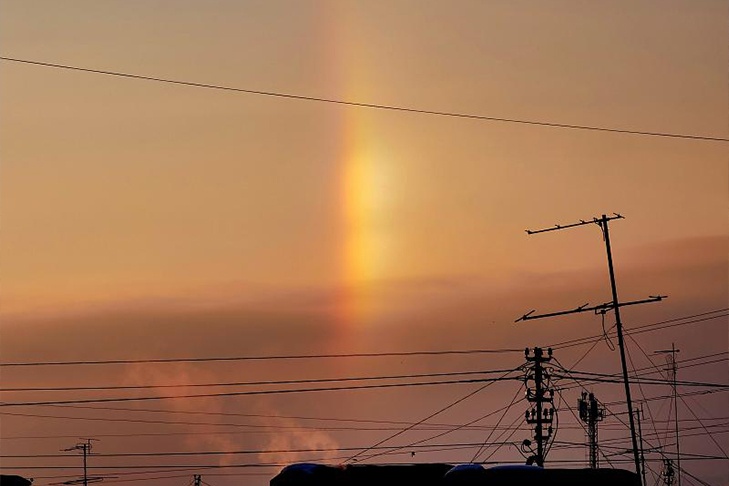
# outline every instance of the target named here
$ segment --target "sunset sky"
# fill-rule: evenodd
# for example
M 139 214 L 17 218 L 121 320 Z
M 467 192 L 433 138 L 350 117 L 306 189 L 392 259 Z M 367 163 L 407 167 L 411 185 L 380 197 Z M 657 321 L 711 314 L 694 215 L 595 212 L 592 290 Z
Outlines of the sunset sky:
M 729 142 L 582 130 L 369 108 L 124 78 L 1 60 L 0 69 L 0 363 L 338 354 L 482 349 L 521 349 L 602 334 L 601 317 L 588 314 L 514 324 L 515 318 L 532 309 L 547 312 L 611 300 L 602 233 L 596 225 L 528 237 L 525 231 L 617 212 L 626 217 L 609 226 L 621 300 L 668 294 L 666 301 L 624 309 L 625 329 L 666 321 L 705 320 L 636 335 L 626 341 L 636 369 L 666 362 L 652 352 L 677 345 L 680 361 L 712 355 L 719 361 L 679 370 L 679 379 L 727 384 L 729 273 Z M 257 91 L 518 120 L 725 139 L 729 137 L 729 6 L 723 1 L 375 1 L 5 0 L 0 7 L 0 53 L 3 57 Z M 281 467 L 259 465 L 311 459 L 336 463 L 437 411 L 484 385 L 465 384 L 272 395 L 99 403 L 88 406 L 9 405 L 18 402 L 217 393 L 266 388 L 259 386 L 161 388 L 153 386 L 418 374 L 511 369 L 523 364 L 523 351 L 487 354 L 150 364 L 1 367 L 0 460 L 2 471 L 36 478 L 36 486 L 77 478 L 79 457 L 36 457 L 73 446 L 80 437 L 96 437 L 93 475 L 114 475 L 103 482 L 156 480 L 162 486 L 184 486 L 198 473 L 211 486 L 264 485 Z M 688 396 L 678 409 L 686 435 L 681 453 L 725 457 L 729 447 L 727 393 Z M 516 381 L 496 384 L 428 421 L 460 426 L 509 404 L 523 385 Z M 368 462 L 470 462 L 478 446 L 453 450 L 384 455 Z M 713 485 L 729 482 L 729 460 L 695 458 L 682 462 L 687 472 Z M 580 389 L 565 387 L 558 441 L 582 443 L 585 436 L 572 414 Z M 619 355 L 602 340 L 575 368 L 600 373 L 620 372 Z M 498 414 L 430 442 L 441 446 L 485 441 Z M 669 400 L 646 401 L 667 453 L 673 453 Z M 102 454 L 256 450 L 254 454 L 103 458 Z M 147 389 L 19 392 L 7 387 L 151 386 Z M 520 427 L 507 441 L 530 436 L 519 401 L 498 425 Z M 609 416 L 600 437 L 629 448 L 627 427 Z M 588 386 L 605 403 L 624 401 L 620 384 L 595 383 Z M 588 351 L 589 345 L 554 349 L 560 363 L 568 367 Z M 407 431 L 384 445 L 404 446 L 435 432 L 421 429 Z M 585 449 L 554 448 L 553 457 L 584 465 Z M 666 384 L 632 388 L 638 400 L 669 394 Z M 524 462 L 516 448 L 503 447 L 489 461 Z M 649 482 L 662 468 L 658 452 L 651 453 Z M 354 450 L 294 454 L 279 451 L 313 448 Z M 716 431 L 711 440 L 694 434 L 705 431 L 693 413 Z M 632 469 L 631 455 L 622 455 L 613 465 Z

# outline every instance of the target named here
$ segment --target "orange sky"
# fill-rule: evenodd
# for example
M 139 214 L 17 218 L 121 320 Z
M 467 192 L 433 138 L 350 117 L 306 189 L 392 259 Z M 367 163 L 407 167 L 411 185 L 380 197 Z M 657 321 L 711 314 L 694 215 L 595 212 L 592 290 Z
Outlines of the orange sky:
M 596 333 L 594 317 L 515 330 L 510 320 L 535 306 L 544 311 L 609 300 L 604 250 L 597 227 L 529 237 L 522 231 L 617 211 L 628 218 L 611 226 L 621 296 L 629 300 L 660 292 L 671 295 L 668 302 L 626 312 L 626 319 L 646 323 L 725 307 L 729 293 L 727 252 L 729 185 L 726 143 L 591 132 L 410 114 L 216 91 L 43 68 L 2 61 L 0 75 L 1 361 L 94 358 L 471 347 L 528 346 Z M 250 89 L 501 117 L 657 132 L 727 137 L 728 6 L 720 1 L 600 2 L 235 1 L 73 2 L 5 1 L 0 16 L 0 52 L 5 56 Z M 664 334 L 660 347 L 683 337 L 687 356 L 727 349 L 726 319 L 703 333 Z M 461 392 L 413 394 L 390 412 L 404 420 L 417 420 Z M 4 417 L 0 449 L 9 454 L 20 442 L 2 441 L 9 428 L 17 436 L 39 427 L 35 421 Z M 373 398 L 348 402 L 351 416 L 388 418 L 387 412 L 371 410 Z M 38 377 L 4 370 L 3 381 L 30 386 Z M 236 372 L 187 370 L 179 376 L 231 378 Z M 333 414 L 330 402 L 295 404 L 313 414 Z M 336 442 L 368 443 L 371 436 L 345 436 Z M 291 369 L 258 369 L 281 380 Z M 21 447 L 58 450 L 58 444 L 35 443 Z M 170 378 L 135 374 L 140 383 Z M 314 376 L 329 369 L 318 365 L 302 374 Z M 361 373 L 390 372 L 385 363 Z M 260 444 L 295 444 L 291 437 Z M 492 395 L 489 404 L 510 399 Z M 254 408 L 283 406 L 260 402 Z

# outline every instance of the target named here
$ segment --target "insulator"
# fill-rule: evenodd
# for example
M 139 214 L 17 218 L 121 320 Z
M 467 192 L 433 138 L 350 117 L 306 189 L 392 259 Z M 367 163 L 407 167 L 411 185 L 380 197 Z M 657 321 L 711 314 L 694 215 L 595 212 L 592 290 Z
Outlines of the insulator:
M 579 415 L 582 420 L 586 420 L 587 414 L 587 402 L 583 399 L 578 402 Z

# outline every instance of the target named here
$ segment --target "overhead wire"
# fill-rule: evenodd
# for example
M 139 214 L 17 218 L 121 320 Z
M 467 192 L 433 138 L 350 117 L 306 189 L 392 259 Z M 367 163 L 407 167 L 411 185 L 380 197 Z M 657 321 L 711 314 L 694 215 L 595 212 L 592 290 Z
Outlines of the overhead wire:
M 585 433 L 587 434 L 587 430 L 577 416 L 572 408 L 568 406 L 568 409 L 578 424 L 582 426 Z M 609 457 L 605 455 L 603 451 L 599 447 L 598 449 L 599 453 L 608 463 L 611 467 L 614 467 L 613 462 Z M 646 469 L 648 469 L 654 477 L 658 477 L 658 475 L 648 464 L 649 460 L 646 460 Z M 618 421 L 622 423 L 624 427 L 628 428 L 628 426 L 619 416 L 615 416 Z M 605 402 L 600 402 L 603 406 L 607 412 L 612 414 L 608 408 Z M 561 390 L 559 388 L 555 388 L 555 390 L 562 398 L 564 401 Z M 633 463 L 632 459 L 627 462 Z M 578 384 L 577 380 L 573 380 Z
M 478 449 L 469 462 L 473 463 L 473 462 L 477 460 L 483 450 L 486 446 L 486 444 L 490 439 L 516 401 L 519 396 L 521 391 L 520 388 L 517 388 L 516 392 L 510 402 L 505 409 L 503 413 L 498 420 L 494 427 L 484 440 L 482 445 Z
M 306 393 L 358 390 L 383 389 L 401 387 L 435 386 L 444 385 L 479 383 L 512 380 L 516 378 L 504 377 L 494 378 L 482 378 L 420 382 L 372 384 L 330 387 L 262 390 L 254 390 L 235 392 L 178 395 L 170 396 L 119 397 L 111 398 L 78 399 L 47 401 L 7 402 L 0 402 L 0 407 L 78 404 L 153 401 L 176 399 L 186 399 L 220 397 L 235 397 L 283 394 Z
M 129 364 L 197 363 L 204 362 L 292 360 L 321 359 L 358 358 L 393 357 L 462 355 L 481 354 L 492 354 L 523 353 L 523 348 L 497 348 L 495 349 L 466 349 L 409 351 L 397 352 L 343 353 L 289 355 L 227 356 L 131 359 L 93 360 L 46 361 L 22 362 L 0 362 L 0 367 L 68 366 L 120 365 Z M 729 307 L 726 307 L 691 315 L 650 323 L 635 327 L 631 330 L 626 330 L 624 334 L 638 334 L 698 323 L 729 316 Z M 556 350 L 592 343 L 604 339 L 603 334 L 598 334 L 554 343 L 548 346 Z
M 521 429 L 515 425 L 519 423 L 524 419 L 519 415 L 511 422 L 507 428 L 500 433 L 496 440 L 501 442 L 497 442 L 495 447 L 483 460 L 488 461 L 505 445 L 516 445 L 512 442 L 510 442 L 511 437 L 518 431 Z M 510 433 L 506 437 L 502 437 L 508 432 Z
M 696 366 L 701 366 L 713 364 L 729 360 L 729 352 L 721 352 L 706 355 L 702 355 L 677 361 L 677 364 L 690 363 L 682 366 L 682 368 L 688 368 Z M 598 373 L 576 370 L 573 368 L 588 354 L 586 353 L 572 365 L 569 369 L 560 363 L 559 368 L 573 373 L 577 373 L 607 378 L 622 378 L 622 373 Z M 642 377 L 658 373 L 663 373 L 652 365 L 640 368 L 634 368 L 633 377 Z M 716 356 L 724 356 L 724 357 L 698 363 L 691 363 L 695 361 L 703 360 L 707 358 L 715 357 Z M 691 386 L 698 386 L 703 382 L 689 381 L 685 382 Z M 726 386 L 725 384 L 719 383 L 712 383 L 707 386 Z M 645 371 L 652 370 L 649 372 Z
M 710 439 L 724 455 L 729 460 L 729 456 L 722 446 L 718 442 L 708 430 L 709 429 L 703 428 L 706 432 Z M 701 421 L 688 404 L 683 398 L 676 390 L 676 394 L 689 411 L 699 423 L 699 424 L 703 426 L 703 421 Z M 633 340 L 639 349 L 650 363 L 658 370 L 658 368 L 650 357 L 647 353 L 639 343 L 633 339 Z M 680 384 L 683 386 L 684 384 L 678 381 L 674 380 L 677 385 Z
M 726 307 L 704 312 L 636 326 L 631 329 L 624 330 L 624 335 L 633 334 L 633 335 L 687 325 L 710 321 L 711 320 L 729 316 L 729 307 Z M 594 340 L 599 340 L 604 339 L 603 333 L 594 335 L 571 339 L 554 343 L 548 346 L 556 350 L 578 346 L 594 342 Z M 609 334 L 614 333 L 608 330 Z
M 382 455 L 386 455 L 390 453 L 411 447 L 415 445 L 430 441 L 472 426 L 477 423 L 498 413 L 509 407 L 507 405 L 479 417 L 457 426 L 452 427 L 452 428 L 429 437 L 417 440 L 408 444 L 399 446 L 394 446 L 391 451 L 370 455 L 364 459 L 368 459 Z
M 693 392 L 688 392 L 683 394 L 684 397 L 691 396 L 697 396 L 710 395 L 718 393 L 724 393 L 728 391 L 727 389 L 710 389 L 708 390 L 701 390 Z M 658 395 L 642 399 L 641 402 L 647 402 L 660 400 L 664 400 L 672 397 L 672 395 Z M 601 402 L 608 405 L 625 405 L 627 401 L 623 400 L 615 400 L 617 401 Z M 628 412 L 624 412 L 621 414 L 625 414 Z
M 589 125 L 573 124 L 481 115 L 448 111 L 443 111 L 367 102 L 354 101 L 281 92 L 233 87 L 218 84 L 189 81 L 110 70 L 87 68 L 75 65 L 55 63 L 5 56 L 0 56 L 0 60 L 28 65 L 129 79 L 206 89 L 240 93 L 284 99 L 323 103 L 346 106 L 433 116 L 465 119 L 565 129 L 626 134 L 630 135 L 702 141 L 729 142 L 729 138 L 700 135 L 636 130 Z
M 177 388 L 222 387 L 245 386 L 277 385 L 300 384 L 327 383 L 388 380 L 458 376 L 478 375 L 494 373 L 502 373 L 508 370 L 470 370 L 464 371 L 411 374 L 326 378 L 285 380 L 265 380 L 242 382 L 187 383 L 176 384 L 144 385 L 108 385 L 86 386 L 42 387 L 14 387 L 0 388 L 0 392 L 86 391 L 135 390 Z
M 582 385 L 572 374 L 569 370 L 565 370 L 569 378 L 573 380 L 578 386 L 584 389 Z M 649 466 L 646 467 L 656 479 L 659 475 Z M 631 360 L 629 350 L 626 346 L 626 353 L 631 363 L 631 367 L 632 366 L 634 370 L 635 368 L 632 363 L 632 358 Z M 657 430 L 653 421 L 653 416 L 652 418 L 650 407 L 647 407 L 649 412 L 654 429 L 658 435 Z M 598 447 L 598 450 L 600 453 L 608 462 L 610 465 L 610 460 Z M 605 410 L 612 414 L 609 409 L 606 403 L 601 401 L 601 403 Z M 576 420 L 582 425 L 572 409 L 568 407 L 568 408 Z M 616 419 L 621 422 L 623 426 L 628 427 L 628 426 L 620 417 L 616 416 Z M 555 360 L 560 367 L 564 369 L 564 367 L 555 357 Z M 556 391 L 559 393 L 560 397 L 562 396 L 561 391 L 557 387 Z M 649 400 L 644 398 L 644 402 Z M 655 437 L 659 440 L 658 436 Z
M 611 383 L 621 383 L 624 382 L 613 375 L 609 374 L 598 373 L 582 371 L 573 371 L 563 370 L 570 373 L 581 381 Z M 710 382 L 688 381 L 677 381 L 677 384 L 689 387 L 701 387 L 710 388 L 729 389 L 729 384 Z M 631 383 L 650 385 L 665 385 L 665 382 L 657 379 L 638 378 L 631 379 Z
M 98 422 L 121 423 L 135 423 L 144 424 L 198 426 L 206 428 L 213 427 L 231 427 L 255 430 L 235 430 L 235 434 L 254 434 L 267 433 L 271 431 L 292 429 L 293 430 L 329 431 L 387 431 L 400 430 L 400 427 L 390 426 L 367 427 L 361 426 L 317 426 L 301 424 L 293 425 L 281 425 L 226 422 L 201 422 L 185 421 L 108 417 L 93 417 L 65 415 L 53 415 L 30 413 L 0 411 L 1 416 L 41 418 Z M 422 424 L 416 429 L 428 431 L 436 431 L 443 430 L 444 426 L 434 426 Z M 206 431 L 205 434 L 218 434 L 223 432 L 217 431 Z M 175 435 L 173 434 L 140 434 L 144 435 Z M 3 435 L 0 440 L 8 440 Z M 117 437 L 126 435 L 112 435 Z
M 403 434 L 412 429 L 416 426 L 429 420 L 461 403 L 484 390 L 497 381 L 495 380 L 481 386 L 469 393 L 448 404 L 424 418 L 381 440 L 368 448 L 363 449 L 345 460 L 345 463 L 353 461 L 373 448 L 379 446 L 388 441 Z M 520 366 L 503 374 L 499 379 L 506 379 L 507 375 L 512 372 L 518 370 L 522 366 Z
M 311 354 L 292 355 L 228 356 L 200 357 L 167 358 L 129 359 L 94 360 L 50 361 L 22 362 L 8 362 L 0 363 L 0 367 L 60 366 L 112 365 L 139 364 L 189 363 L 238 361 L 302 360 L 315 359 L 358 358 L 391 357 L 430 356 L 482 354 L 522 353 L 522 349 L 480 349 L 415 351 L 393 352 L 347 353 Z
M 104 453 L 94 453 L 94 457 L 99 460 L 110 458 L 155 457 L 215 456 L 228 455 L 260 455 L 283 454 L 295 454 L 319 452 L 349 452 L 361 450 L 364 446 L 349 446 L 347 447 L 322 447 L 279 449 L 253 449 L 222 451 L 173 451 L 151 452 L 126 452 Z M 0 458 L 7 459 L 14 459 L 25 458 L 30 459 L 67 458 L 72 459 L 76 456 L 56 453 L 52 454 L 0 454 Z M 412 445 L 408 447 L 420 449 L 455 447 L 462 448 L 471 448 L 478 446 L 481 442 L 453 442 L 449 443 L 425 444 Z M 391 446 L 376 446 L 371 449 L 387 449 Z M 504 442 L 493 442 L 488 445 L 500 445 Z
M 148 464 L 138 465 L 134 464 L 114 465 L 116 466 L 95 465 L 93 469 L 106 470 L 112 470 L 116 469 L 127 470 L 154 469 L 175 470 L 232 469 L 264 469 L 279 468 L 290 465 L 284 462 L 248 462 L 236 464 Z M 4 465 L 4 467 L 20 470 L 77 470 L 79 466 L 71 465 L 36 465 L 32 466 Z M 711 456 L 707 457 L 689 457 L 686 461 L 726 461 L 726 458 L 719 456 Z M 562 459 L 552 459 L 550 464 L 582 464 L 584 460 Z M 632 463 L 632 459 L 618 459 L 614 458 L 610 460 L 606 459 L 613 468 L 617 464 L 625 464 Z M 300 462 L 321 462 L 324 458 L 318 457 L 300 459 Z M 499 461 L 485 461 L 481 460 L 473 464 L 503 464 Z M 412 465 L 412 462 L 390 462 L 389 465 Z M 656 460 L 648 460 L 645 462 L 656 462 Z M 443 462 L 459 462 L 453 460 Z
M 412 424 L 412 422 L 399 420 L 389 420 L 333 417 L 312 416 L 306 415 L 274 414 L 249 413 L 233 412 L 215 412 L 199 410 L 170 410 L 159 408 L 137 408 L 113 406 L 87 405 L 48 405 L 52 408 L 71 409 L 132 412 L 163 414 L 199 415 L 206 416 L 222 416 L 272 419 L 306 421 L 316 421 L 342 423 L 354 423 L 403 426 Z M 433 427 L 451 428 L 453 424 L 433 422 L 427 422 L 421 425 L 425 425 Z
M 123 437 L 172 436 L 219 435 L 236 434 L 267 433 L 264 429 L 278 430 L 288 428 L 285 426 L 268 425 L 257 427 L 256 431 L 226 430 L 197 432 L 193 431 L 175 432 L 144 432 L 105 434 L 93 433 L 94 437 L 100 438 Z M 470 422 L 458 425 L 427 422 L 418 426 L 417 430 L 435 431 L 444 430 L 449 433 L 464 429 L 469 431 L 480 430 L 503 429 L 503 427 L 489 426 L 477 426 L 473 424 L 503 410 L 505 407 Z M 348 430 L 364 431 L 387 430 L 398 430 L 394 427 L 325 427 L 300 425 L 296 428 L 308 430 L 341 431 Z M 66 435 L 47 435 L 13 436 L 4 434 L 0 437 L 0 441 L 16 440 L 75 439 L 80 434 Z M 78 417 L 63 415 L 51 415 L 8 412 L 0 412 L 1 415 L 14 416 L 23 416 L 64 420 L 86 420 L 88 417 Z M 231 424 L 216 422 L 172 422 L 160 421 L 164 425 L 217 425 L 225 427 L 247 427 L 252 424 Z M 99 417 L 94 421 L 134 421 L 134 419 L 126 419 Z M 729 422 L 721 422 L 723 423 L 706 425 L 707 428 L 729 427 Z M 408 425 L 412 422 L 390 421 L 371 421 L 404 425 Z M 712 417 L 701 419 L 705 422 L 713 420 L 727 420 L 729 417 Z M 682 430 L 697 430 L 702 428 L 698 426 L 684 426 Z M 684 423 L 698 422 L 691 418 L 683 418 L 678 421 Z M 560 425 L 562 429 L 581 428 L 578 426 Z M 668 421 L 658 419 L 655 423 L 668 423 Z M 274 415 L 264 415 L 264 417 L 276 418 Z M 604 428 L 610 429 L 610 425 L 603 425 Z M 173 414 L 180 411 L 169 411 Z M 370 422 L 365 419 L 361 422 Z M 724 430 L 717 433 L 725 433 Z M 244 416 L 248 414 L 239 414 Z
M 646 400 L 646 395 L 642 387 L 642 383 L 637 383 L 643 400 L 646 404 L 646 409 L 648 410 L 649 418 L 652 427 L 656 434 L 655 438 L 660 448 L 663 449 L 663 444 L 661 441 L 660 435 L 656 426 L 655 421 L 650 404 L 648 404 Z M 627 356 L 634 374 L 635 372 L 635 367 L 629 347 L 625 346 Z M 635 343 L 638 342 L 631 336 L 628 337 Z M 667 420 L 670 420 L 670 408 L 669 411 L 669 415 Z

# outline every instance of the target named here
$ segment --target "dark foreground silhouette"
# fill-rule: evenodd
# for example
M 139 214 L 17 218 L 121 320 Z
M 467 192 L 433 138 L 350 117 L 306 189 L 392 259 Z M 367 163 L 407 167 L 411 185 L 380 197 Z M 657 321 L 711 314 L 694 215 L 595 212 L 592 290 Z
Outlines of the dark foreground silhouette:
M 23 477 L 16 475 L 0 475 L 0 486 L 29 486 L 32 484 L 32 480 L 27 479 Z
M 287 466 L 270 481 L 270 486 L 458 486 L 512 486 L 527 485 L 552 486 L 640 486 L 640 479 L 635 473 L 618 469 L 576 469 L 542 468 L 534 466 L 498 466 L 487 469 L 475 464 L 468 464 L 456 466 L 444 464 L 376 465 L 356 465 L 334 466 L 304 463 Z

